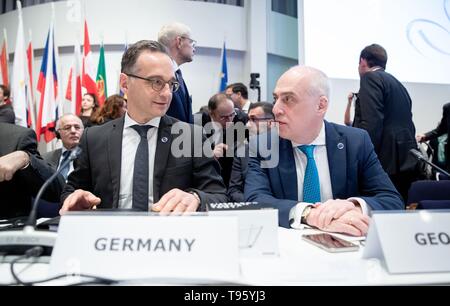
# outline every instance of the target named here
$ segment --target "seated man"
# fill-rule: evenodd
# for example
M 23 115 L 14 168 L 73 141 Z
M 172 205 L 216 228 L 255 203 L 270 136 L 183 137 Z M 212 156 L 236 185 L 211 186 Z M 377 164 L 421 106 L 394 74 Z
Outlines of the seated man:
M 43 184 L 54 172 L 50 165 L 44 162 L 37 151 L 37 144 L 36 135 L 33 130 L 7 123 L 0 123 L 0 219 L 24 216 L 29 214 L 32 202 L 32 197 L 36 196 L 39 190 Z M 49 187 L 44 195 L 45 199 L 56 201 L 59 199 L 64 183 L 62 177 L 58 177 Z
M 63 206 L 60 213 L 72 210 L 82 210 L 94 208 L 116 208 L 146 211 L 150 208 L 163 213 L 174 212 L 191 212 L 205 208 L 208 202 L 227 202 L 226 189 L 216 169 L 216 161 L 203 155 L 194 158 L 194 135 L 202 135 L 201 128 L 177 120 L 166 115 L 172 98 L 172 93 L 178 89 L 179 85 L 175 78 L 172 62 L 163 45 L 153 41 L 140 41 L 130 46 L 123 56 L 120 79 L 121 88 L 128 98 L 128 112 L 124 117 L 85 130 L 80 145 L 82 152 L 78 160 L 77 168 L 70 174 L 62 196 Z M 180 155 L 178 151 L 189 152 Z
M 273 168 L 261 168 L 262 157 L 250 159 L 245 188 L 246 200 L 274 205 L 279 211 L 279 226 L 300 228 L 304 225 L 309 225 L 325 231 L 344 233 L 357 236 L 367 234 L 370 210 L 395 209 L 402 209 L 403 205 L 400 196 L 381 166 L 367 132 L 354 128 L 342 126 L 324 121 L 324 117 L 329 106 L 329 80 L 324 73 L 314 68 L 297 66 L 291 69 L 281 76 L 277 83 L 274 93 L 275 106 L 272 110 L 279 125 L 279 146 L 271 149 L 271 155 L 279 154 L 279 164 Z
M 244 193 L 245 179 L 248 169 L 249 154 L 248 143 L 245 141 L 245 156 L 239 156 L 239 148 L 236 148 L 235 156 L 233 161 L 228 191 L 228 195 L 231 202 L 244 202 L 245 200 Z M 251 136 L 255 136 L 262 133 L 266 133 L 269 131 L 274 120 L 274 117 L 272 112 L 273 104 L 266 102 L 251 103 L 248 114 L 249 118 L 247 125 Z

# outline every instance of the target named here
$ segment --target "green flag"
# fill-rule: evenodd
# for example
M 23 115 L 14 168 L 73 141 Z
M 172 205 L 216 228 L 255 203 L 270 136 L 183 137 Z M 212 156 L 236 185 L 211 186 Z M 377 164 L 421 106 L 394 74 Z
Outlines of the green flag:
M 100 54 L 98 68 L 96 80 L 98 93 L 99 103 L 101 105 L 103 105 L 107 97 L 108 97 L 107 92 L 106 72 L 105 61 L 105 53 L 103 43 L 102 44 L 100 50 Z

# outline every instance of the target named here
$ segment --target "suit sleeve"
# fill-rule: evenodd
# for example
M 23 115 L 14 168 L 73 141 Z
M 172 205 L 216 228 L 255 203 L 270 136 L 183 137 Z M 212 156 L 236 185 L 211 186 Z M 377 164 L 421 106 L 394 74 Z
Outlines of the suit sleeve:
M 242 169 L 241 158 L 237 157 L 235 157 L 233 161 L 232 169 L 231 173 L 229 186 L 228 191 L 228 195 L 231 201 L 236 202 L 244 202 L 245 200 L 243 191 L 245 181 L 243 176 Z
M 245 182 L 244 194 L 247 201 L 270 205 L 278 209 L 279 225 L 286 228 L 290 228 L 289 215 L 290 210 L 297 204 L 297 201 L 276 198 L 272 190 L 269 177 L 268 170 L 267 168 L 261 168 L 261 159 L 258 157 L 251 157 L 248 166 L 248 171 Z
M 46 180 L 52 176 L 55 171 L 51 166 L 51 165 L 44 161 L 37 150 L 37 142 L 35 132 L 31 130 L 29 130 L 21 136 L 18 142 L 17 150 L 24 151 L 28 153 L 30 160 L 30 164 L 26 169 L 17 171 L 18 177 L 23 184 L 29 188 L 31 194 L 36 195 Z M 64 179 L 62 176 L 58 176 L 48 187 L 46 191 L 43 195 L 43 198 L 49 201 L 58 201 L 64 185 Z
M 359 107 L 360 113 L 359 123 L 357 127 L 365 130 L 368 132 L 377 153 L 381 151 L 381 141 L 383 133 L 384 109 L 384 93 L 383 82 L 376 73 L 368 72 L 361 77 L 359 96 Z
M 185 191 L 194 191 L 199 195 L 201 202 L 200 210 L 205 211 L 207 203 L 224 203 L 228 202 L 227 190 L 221 177 L 217 170 L 218 168 L 218 163 L 214 158 L 203 156 L 201 157 L 193 157 L 193 186 Z M 199 127 L 194 127 L 194 129 L 202 129 Z M 205 137 L 203 137 L 203 144 L 205 141 Z M 192 140 L 192 145 L 195 143 Z
M 360 163 L 358 176 L 360 192 L 360 194 L 365 195 L 362 197 L 371 208 L 373 210 L 400 210 L 404 209 L 404 205 L 400 195 L 395 188 L 389 177 L 383 169 L 377 157 L 370 139 L 365 131 L 364 133 L 363 158 L 358 162 Z
M 447 129 L 447 121 L 450 115 L 450 105 L 448 104 L 444 106 L 443 111 L 443 116 L 438 126 L 433 130 L 425 134 L 425 139 L 428 140 L 434 139 L 448 132 Z

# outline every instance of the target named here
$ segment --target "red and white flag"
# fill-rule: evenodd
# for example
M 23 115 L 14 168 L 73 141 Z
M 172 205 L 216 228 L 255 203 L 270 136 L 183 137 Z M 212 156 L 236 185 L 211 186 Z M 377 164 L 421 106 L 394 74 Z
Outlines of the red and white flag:
M 28 116 L 28 126 L 34 129 L 36 128 L 35 123 L 36 123 L 35 116 L 35 96 L 34 89 L 33 74 L 34 68 L 33 70 L 34 64 L 34 53 L 32 45 L 32 41 L 31 30 L 30 32 L 30 38 L 29 43 L 27 49 L 27 57 L 28 69 L 29 77 L 30 91 L 31 99 L 28 100 L 29 105 L 27 107 L 29 113 Z
M 11 86 L 11 91 L 12 103 L 16 118 L 16 125 L 28 127 L 28 118 L 31 114 L 29 107 L 32 104 L 31 99 L 31 86 L 29 78 L 28 65 L 23 27 L 22 9 L 20 1 L 17 1 L 18 13 L 19 17 L 18 28 L 12 73 Z
M 94 63 L 93 55 L 90 44 L 88 30 L 87 21 L 85 21 L 84 30 L 84 49 L 82 65 L 82 83 L 83 93 L 90 93 L 96 95 L 98 99 L 96 80 L 96 71 L 97 67 Z
M 73 114 L 80 115 L 81 111 L 82 96 L 81 79 L 81 58 L 80 45 L 76 43 L 74 50 L 74 59 L 70 70 L 65 98 L 69 101 L 70 105 L 70 112 Z
M 38 117 L 36 129 L 36 133 L 39 141 L 42 134 L 43 134 L 47 143 L 51 142 L 55 137 L 53 131 L 57 119 L 58 93 L 58 81 L 55 57 L 54 35 L 53 22 L 52 20 L 47 38 L 40 72 L 38 81 L 37 90 L 40 94 L 38 112 Z
M 8 87 L 9 87 L 9 66 L 8 68 L 9 58 L 7 46 L 7 40 L 6 29 L 4 29 L 3 34 L 4 34 L 3 41 L 0 52 L 0 68 L 1 72 L 0 77 L 1 75 L 1 80 L 0 84 L 2 84 Z

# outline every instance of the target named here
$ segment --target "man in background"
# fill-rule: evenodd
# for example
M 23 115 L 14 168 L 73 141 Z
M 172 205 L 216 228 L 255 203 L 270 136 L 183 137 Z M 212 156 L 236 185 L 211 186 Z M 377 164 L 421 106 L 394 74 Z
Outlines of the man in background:
M 10 102 L 9 98 L 10 92 L 7 86 L 4 85 L 0 85 L 0 122 L 15 124 L 15 115 L 14 110 Z
M 236 83 L 229 85 L 226 89 L 225 93 L 233 102 L 236 108 L 237 108 L 245 113 L 248 113 L 250 108 L 251 103 L 249 99 L 248 98 L 248 90 L 246 86 L 242 83 Z
M 358 98 L 355 104 L 355 114 L 353 126 L 364 129 L 368 132 L 381 164 L 402 196 L 405 202 L 411 182 L 417 179 L 417 162 L 414 157 L 409 154 L 409 150 L 417 148 L 415 136 L 415 128 L 412 118 L 412 101 L 405 87 L 393 76 L 386 72 L 387 54 L 385 49 L 381 45 L 373 44 L 362 49 L 359 60 L 360 88 Z
M 185 82 L 183 78 L 180 66 L 186 63 L 192 62 L 195 52 L 196 41 L 191 36 L 191 31 L 189 27 L 181 23 L 175 22 L 162 27 L 158 35 L 158 41 L 166 47 L 173 62 L 173 67 L 177 80 L 181 86 L 173 95 L 172 100 L 167 115 L 171 116 L 184 122 L 190 123 L 194 123 L 192 112 L 192 100 Z

